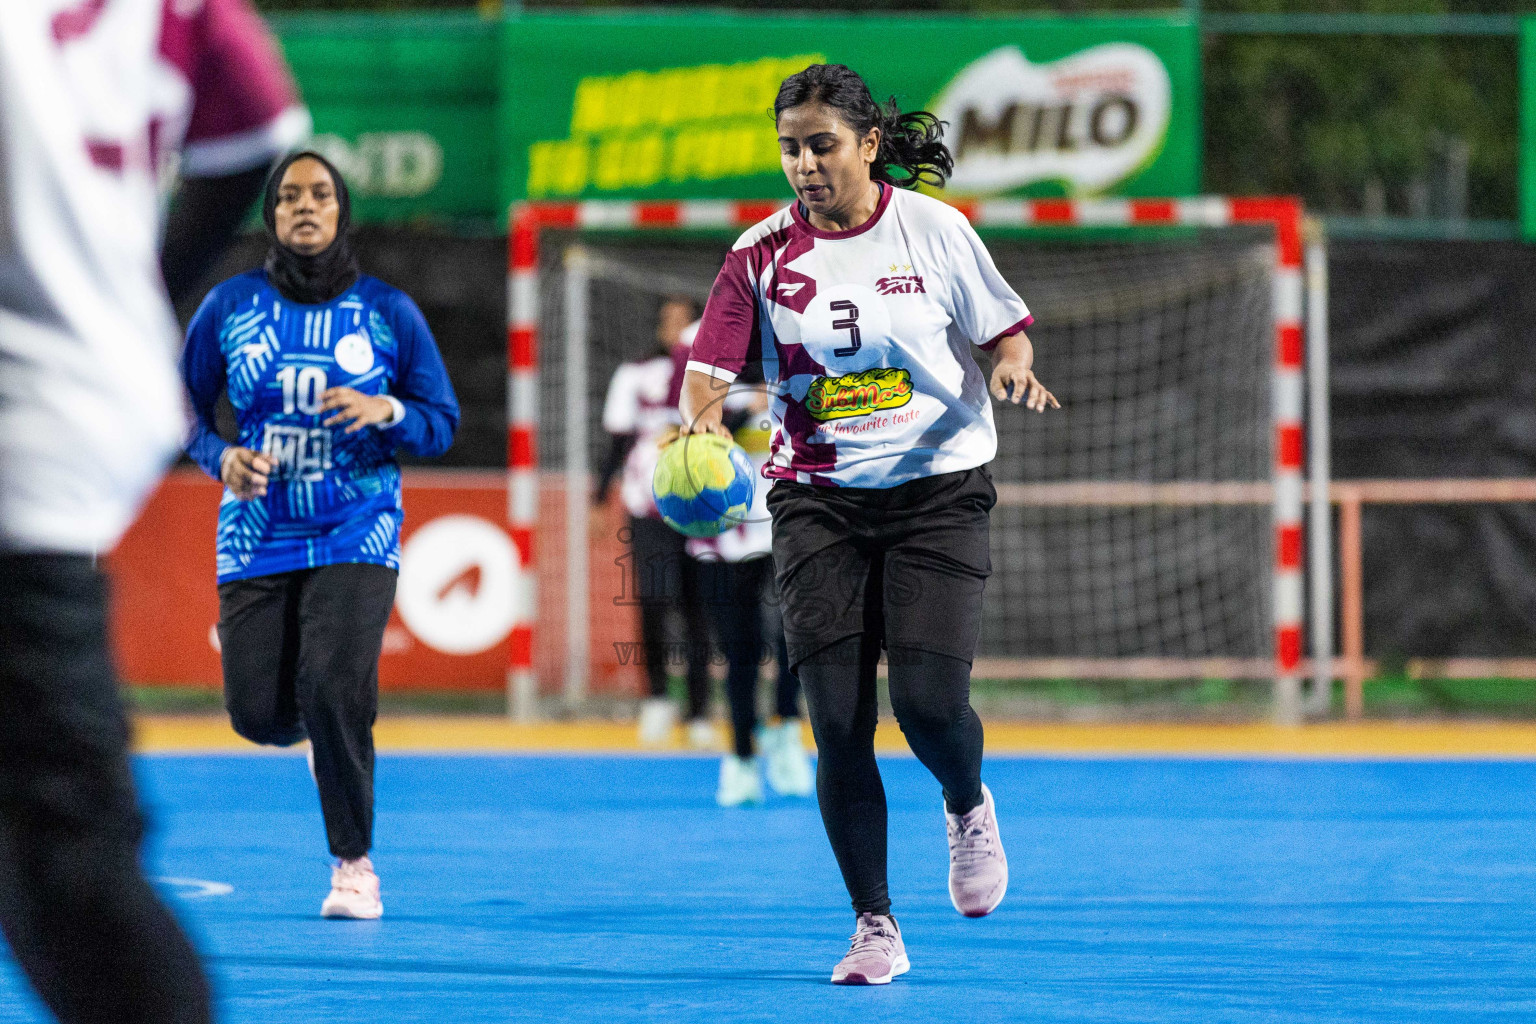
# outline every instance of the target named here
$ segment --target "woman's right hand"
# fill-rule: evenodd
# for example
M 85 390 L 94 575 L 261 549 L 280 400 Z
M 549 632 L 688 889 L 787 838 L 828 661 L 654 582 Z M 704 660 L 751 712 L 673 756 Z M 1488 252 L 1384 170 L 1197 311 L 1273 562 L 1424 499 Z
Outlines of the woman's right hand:
M 691 423 L 686 423 L 678 428 L 679 435 L 713 434 L 729 440 L 733 438 L 732 432 L 718 419 L 708 420 L 702 418 Z
M 264 455 L 244 447 L 230 447 L 221 458 L 221 479 L 238 500 L 249 500 L 266 495 L 272 467 L 270 460 Z

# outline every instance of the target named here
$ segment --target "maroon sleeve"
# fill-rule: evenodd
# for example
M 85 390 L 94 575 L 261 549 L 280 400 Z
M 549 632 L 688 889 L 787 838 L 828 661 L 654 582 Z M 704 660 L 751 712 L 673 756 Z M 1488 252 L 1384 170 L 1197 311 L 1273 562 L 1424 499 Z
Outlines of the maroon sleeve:
M 232 173 L 267 162 L 298 142 L 308 129 L 296 86 L 271 34 L 247 0 L 204 0 L 186 15 L 177 12 L 190 6 L 167 0 L 161 44 L 162 57 L 182 73 L 192 88 L 193 102 L 185 137 L 185 173 L 200 176 Z M 303 126 L 279 124 L 292 111 L 304 119 Z
M 672 364 L 672 375 L 670 379 L 666 405 L 675 408 L 679 405 L 687 364 L 691 358 L 693 347 L 689 345 L 680 345 L 674 347 L 671 354 Z
M 993 351 L 1003 338 L 1023 332 L 1034 324 L 1035 320 L 1033 315 L 1027 315 L 1024 319 L 1000 332 L 988 341 L 979 346 L 983 351 Z
M 693 345 L 690 362 L 710 366 L 734 378 L 752 356 L 759 337 L 759 309 L 753 284 L 755 276 L 749 257 L 750 249 L 739 249 L 729 254 L 711 289 L 700 327 Z

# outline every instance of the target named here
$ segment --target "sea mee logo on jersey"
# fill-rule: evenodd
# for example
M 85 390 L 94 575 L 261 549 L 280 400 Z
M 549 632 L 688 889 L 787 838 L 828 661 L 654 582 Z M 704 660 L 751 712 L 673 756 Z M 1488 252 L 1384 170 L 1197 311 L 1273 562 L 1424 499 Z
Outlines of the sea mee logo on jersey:
M 811 384 L 805 399 L 805 408 L 814 419 L 822 421 L 867 415 L 877 410 L 898 408 L 910 402 L 914 389 L 909 371 L 902 368 L 883 368 L 834 378 L 818 377 Z
M 969 65 L 934 99 L 931 110 L 948 124 L 947 140 L 956 160 L 949 187 L 957 193 L 998 194 L 1040 182 L 1061 182 L 1070 194 L 1099 194 L 1125 181 L 1154 161 L 1168 136 L 1173 90 L 1168 70 L 1156 53 L 1138 44 L 1108 42 L 1046 64 L 1033 64 L 1017 46 L 1000 47 Z
M 780 170 L 780 151 L 773 125 L 767 116 L 782 79 L 824 59 L 819 53 L 787 57 L 769 57 L 731 64 L 706 64 L 580 78 L 574 94 L 569 139 L 533 142 L 528 151 L 527 195 L 531 198 L 577 195 L 586 191 L 617 192 L 667 183 L 704 182 L 759 175 Z

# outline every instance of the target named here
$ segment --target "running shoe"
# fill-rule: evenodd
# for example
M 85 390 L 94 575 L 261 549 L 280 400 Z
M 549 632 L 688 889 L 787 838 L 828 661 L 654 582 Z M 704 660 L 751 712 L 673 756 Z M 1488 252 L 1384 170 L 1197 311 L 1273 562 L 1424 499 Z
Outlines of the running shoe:
M 382 908 L 379 880 L 368 857 L 364 856 L 353 860 L 340 860 L 332 871 L 332 889 L 322 905 L 321 915 L 325 918 L 362 919 L 372 920 L 382 916 Z
M 858 916 L 856 930 L 851 939 L 850 950 L 834 969 L 831 978 L 832 984 L 855 985 L 887 985 L 893 978 L 909 971 L 910 965 L 899 929 L 892 917 L 865 913 Z
M 722 807 L 736 807 L 745 804 L 763 804 L 764 792 L 757 758 L 741 758 L 733 754 L 728 754 L 721 761 L 716 801 Z
M 766 760 L 767 781 L 774 791 L 785 796 L 807 797 L 814 794 L 814 774 L 809 757 L 803 744 L 800 721 L 796 717 L 782 721 L 779 725 L 764 726 L 759 733 L 759 742 Z
M 642 747 L 660 747 L 670 745 L 678 717 L 676 706 L 670 699 L 663 697 L 655 697 L 642 700 L 640 708 L 638 726 L 638 741 Z
M 949 890 L 954 907 L 965 917 L 980 917 L 991 913 L 1002 901 L 1008 885 L 1008 870 L 997 821 L 994 802 L 989 789 L 982 785 L 983 802 L 962 816 L 945 812 L 949 847 Z
M 689 721 L 687 728 L 688 745 L 695 750 L 718 750 L 720 746 L 719 733 L 713 721 L 705 717 L 699 717 Z

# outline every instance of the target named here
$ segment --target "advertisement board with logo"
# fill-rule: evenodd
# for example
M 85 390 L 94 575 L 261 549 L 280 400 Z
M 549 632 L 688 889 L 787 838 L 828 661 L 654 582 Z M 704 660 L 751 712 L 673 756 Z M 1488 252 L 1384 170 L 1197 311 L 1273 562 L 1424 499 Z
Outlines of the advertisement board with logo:
M 1519 198 L 1521 233 L 1525 241 L 1536 241 L 1536 17 L 1521 18 L 1519 43 L 1520 83 L 1519 117 Z
M 315 121 L 313 147 L 327 156 L 345 176 L 351 190 L 355 218 L 361 221 L 402 221 L 428 216 L 446 219 L 502 218 L 505 208 L 497 189 L 499 158 L 496 142 L 501 23 L 470 17 L 365 17 L 309 16 L 274 19 L 274 26 Z
M 517 575 L 522 570 L 505 524 L 507 496 L 505 474 L 495 471 L 409 469 L 403 471 L 404 525 L 394 611 L 385 632 L 380 667 L 381 688 L 392 691 L 503 691 L 512 646 L 538 618 L 541 638 L 534 651 L 545 692 L 555 692 L 563 678 L 565 594 L 560 546 L 564 540 L 563 474 L 548 474 L 541 487 L 541 524 L 534 541 L 546 555 L 540 565 L 537 611 L 521 604 Z M 222 487 L 196 469 L 172 471 L 108 561 L 113 587 L 111 629 L 119 673 L 127 683 L 209 689 L 221 686 L 214 540 Z M 638 696 L 643 686 L 634 567 L 622 538 L 625 516 L 617 502 L 595 511 L 589 590 L 594 605 L 589 635 L 592 693 Z
M 625 13 L 621 15 L 524 15 L 508 24 L 503 65 L 504 190 L 510 199 L 631 198 L 756 198 L 786 194 L 770 109 L 781 79 L 816 62 L 844 63 L 862 73 L 879 100 L 894 94 L 903 109 L 928 109 L 948 123 L 946 139 L 956 159 L 950 194 L 989 196 L 1183 195 L 1198 192 L 1200 173 L 1199 39 L 1194 24 L 1183 18 L 887 18 Z

